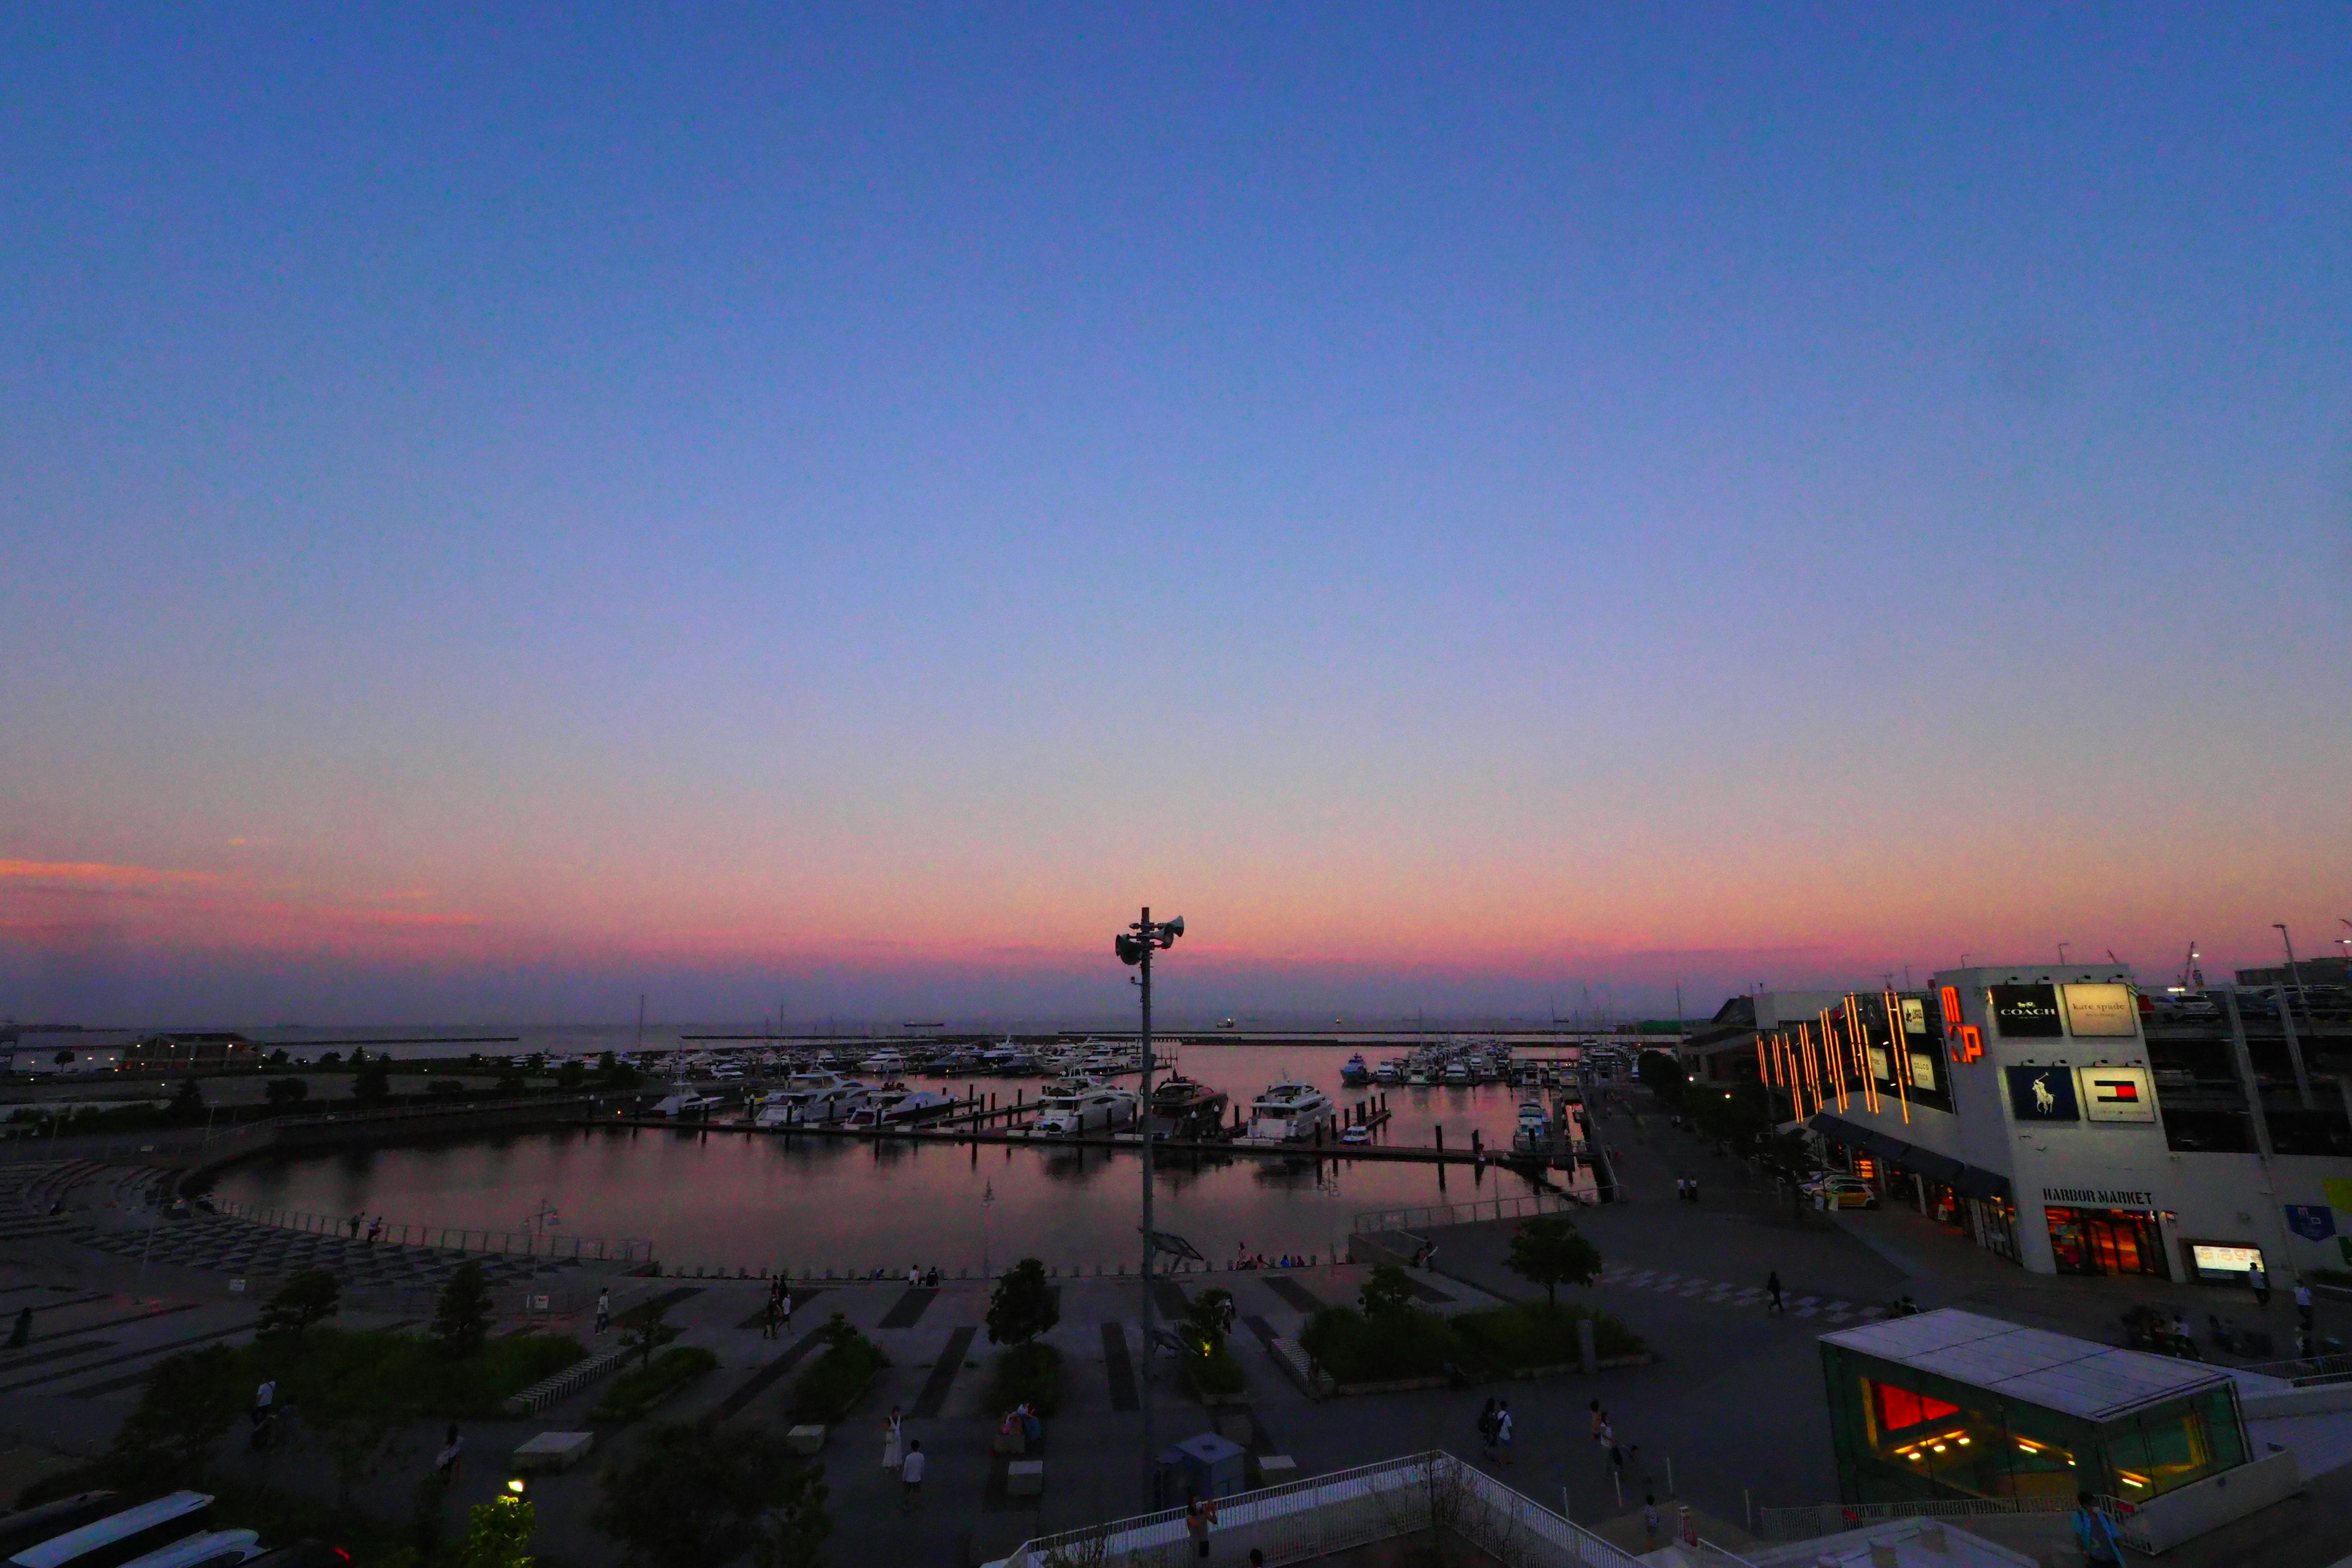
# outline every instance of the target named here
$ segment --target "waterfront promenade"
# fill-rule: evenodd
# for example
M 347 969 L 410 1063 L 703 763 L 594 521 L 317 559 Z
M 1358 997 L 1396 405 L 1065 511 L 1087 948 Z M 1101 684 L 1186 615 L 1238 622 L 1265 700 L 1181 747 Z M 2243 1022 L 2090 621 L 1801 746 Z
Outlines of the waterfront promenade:
M 1737 1524 L 1751 1505 L 1821 1502 L 1835 1497 L 1815 1339 L 1904 1290 L 1926 1306 L 1961 1305 L 2110 1342 L 2122 1307 L 2143 1299 L 2213 1306 L 2210 1289 L 2028 1276 L 1920 1217 L 1896 1210 L 1799 1217 L 1654 1112 L 1607 1118 L 1629 1201 L 1579 1215 L 1607 1263 L 1600 1284 L 1568 1294 L 1622 1318 L 1660 1352 L 1658 1363 L 1541 1381 L 1312 1401 L 1276 1360 L 1267 1342 L 1294 1336 L 1316 1304 L 1349 1301 L 1369 1271 L 1363 1265 L 1187 1276 L 1160 1285 L 1163 1296 L 1215 1283 L 1235 1291 L 1241 1321 L 1233 1341 L 1249 1384 L 1229 1422 L 1256 1451 L 1288 1455 L 1307 1476 L 1439 1446 L 1474 1457 L 1475 1410 L 1490 1394 L 1510 1399 L 1519 1425 L 1508 1484 L 1596 1526 L 1637 1509 L 1645 1488 Z M 781 1426 L 791 1381 L 823 1319 L 837 1309 L 880 1343 L 893 1363 L 824 1449 L 838 1562 L 957 1563 L 1000 1552 L 1027 1535 L 1135 1511 L 1140 1500 L 1139 1282 L 1089 1276 L 1062 1279 L 1062 1321 L 1049 1337 L 1067 1365 L 1066 1403 L 1047 1440 L 1045 1495 L 1034 1502 L 1005 1497 L 991 1437 L 984 1284 L 950 1280 L 936 1292 L 909 1291 L 902 1280 L 834 1283 L 801 1292 L 791 1335 L 772 1342 L 759 1333 L 760 1282 L 667 1279 L 621 1282 L 617 1305 L 659 1295 L 687 1343 L 712 1350 L 720 1365 L 656 1412 L 657 1421 L 707 1415 Z M 0 1301 L 37 1307 L 35 1342 L 0 1355 L 0 1489 L 105 1445 L 155 1364 L 173 1351 L 249 1336 L 256 1303 L 219 1273 L 99 1250 L 75 1241 L 72 1226 L 138 1201 L 136 1172 L 77 1184 L 68 1213 L 54 1220 L 16 1203 L 0 1224 Z M 2328 1479 L 2309 1496 L 2240 1526 L 2234 1559 L 2198 1542 L 2167 1558 L 2189 1568 L 2238 1560 L 2315 1568 L 2351 1508 Z M 1490 1221 L 1434 1231 L 1441 1311 L 1535 1294 L 1500 1267 L 1513 1224 Z M 534 1433 L 580 1426 L 599 1391 L 592 1386 L 531 1418 L 467 1423 L 472 1465 L 442 1511 L 449 1530 L 505 1479 L 502 1456 Z M 597 1493 L 593 1465 L 535 1483 L 543 1552 L 572 1568 L 618 1563 L 618 1552 L 587 1523 Z M 903 1519 L 895 1480 L 879 1468 L 880 1423 L 895 1403 L 932 1459 L 921 1512 Z M 439 1434 L 422 1430 L 358 1494 L 362 1504 L 404 1518 Z M 1623 1500 L 1586 1434 L 1592 1398 L 1606 1404 L 1622 1440 L 1637 1445 Z M 1210 1427 L 1211 1413 L 1163 1381 L 1154 1406 L 1162 1445 Z M 270 1460 L 277 1484 L 331 1487 L 323 1461 L 296 1445 Z M 2239 1296 L 2225 1310 L 2283 1331 L 2292 1317 L 2280 1298 L 2265 1316 Z M 1780 1274 L 1790 1313 L 1768 1316 L 1759 1291 L 1768 1270 Z M 416 1310 L 349 1312 L 353 1327 L 418 1321 Z M 601 1436 L 599 1460 L 625 1457 L 643 1427 Z M 1675 1175 L 1701 1179 L 1699 1205 L 1674 1199 Z M 550 1324 L 588 1335 L 584 1314 L 556 1314 Z

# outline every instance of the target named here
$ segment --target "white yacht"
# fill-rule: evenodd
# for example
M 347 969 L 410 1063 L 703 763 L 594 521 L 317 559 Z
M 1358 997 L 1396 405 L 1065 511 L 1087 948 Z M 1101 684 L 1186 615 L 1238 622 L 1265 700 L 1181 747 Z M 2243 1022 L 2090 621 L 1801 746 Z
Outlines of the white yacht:
M 867 1057 L 858 1064 L 862 1071 L 884 1077 L 898 1075 L 908 1070 L 908 1060 L 904 1053 L 896 1049 L 886 1048 Z
M 1329 1098 L 1313 1085 L 1300 1082 L 1273 1084 L 1252 1102 L 1248 1133 L 1252 1139 L 1274 1142 L 1313 1142 L 1318 1131 L 1333 1121 L 1336 1110 Z
M 916 1122 L 948 1113 L 958 1103 L 947 1093 L 930 1089 L 908 1089 L 903 1085 L 891 1085 L 877 1092 L 864 1105 L 850 1113 L 847 1124 L 854 1128 L 871 1128 Z
M 1032 1130 L 1040 1136 L 1075 1136 L 1090 1132 L 1113 1131 L 1132 1125 L 1139 1099 L 1133 1091 L 1097 1083 L 1039 1103 L 1043 1109 Z
M 706 1118 L 722 1104 L 720 1097 L 701 1095 L 688 1091 L 683 1091 L 667 1096 L 653 1108 L 652 1114 L 677 1119 Z
M 866 1085 L 826 1069 L 817 1068 L 793 1074 L 784 1089 L 764 1097 L 755 1122 L 763 1127 L 842 1122 L 868 1101 L 872 1092 Z

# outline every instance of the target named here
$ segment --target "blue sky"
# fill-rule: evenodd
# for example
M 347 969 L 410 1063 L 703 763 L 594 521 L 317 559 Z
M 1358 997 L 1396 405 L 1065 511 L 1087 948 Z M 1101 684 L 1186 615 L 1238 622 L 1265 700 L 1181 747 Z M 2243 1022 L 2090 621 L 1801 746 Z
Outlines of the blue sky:
M 2203 10 L 1174 8 L 307 14 L 254 7 L 16 11 L 0 31 L 0 855 L 1 1010 L 378 1016 L 603 1008 L 650 984 L 679 1005 L 1092 1006 L 1104 924 L 1148 897 L 1203 933 L 1199 1005 L 1517 1005 L 1602 978 L 1626 996 L 1842 978 L 2072 942 L 2166 966 L 2187 939 L 2263 960 L 2283 919 L 2320 944 L 2352 932 L 2343 810 L 2352 570 L 2346 210 L 2352 24 L 2320 5 Z

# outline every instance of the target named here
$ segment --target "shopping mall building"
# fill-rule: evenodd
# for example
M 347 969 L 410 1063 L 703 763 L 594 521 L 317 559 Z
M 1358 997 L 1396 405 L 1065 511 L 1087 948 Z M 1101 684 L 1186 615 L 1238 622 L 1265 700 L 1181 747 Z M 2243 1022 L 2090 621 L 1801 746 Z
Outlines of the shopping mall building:
M 1828 1145 L 1832 1164 L 1864 1174 L 1885 1199 L 1912 1205 L 2033 1272 L 2141 1275 L 2242 1286 L 2257 1262 L 2282 1289 L 2308 1268 L 2352 1269 L 2352 995 L 2336 987 L 2228 988 L 2158 997 L 2143 994 L 2126 966 L 2032 966 L 1965 968 L 1935 975 L 1927 990 L 1843 994 L 1804 1018 L 1769 997 L 1756 998 L 1746 1038 L 1715 1041 L 1710 1057 L 1745 1056 L 1739 1077 L 1757 1076 Z

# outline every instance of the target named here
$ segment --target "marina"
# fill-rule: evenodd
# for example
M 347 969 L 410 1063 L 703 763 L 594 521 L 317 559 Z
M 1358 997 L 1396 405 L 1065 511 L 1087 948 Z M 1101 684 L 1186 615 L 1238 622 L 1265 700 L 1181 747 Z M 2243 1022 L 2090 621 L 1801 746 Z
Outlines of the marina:
M 1048 1084 L 952 1082 L 915 1073 L 891 1083 L 936 1097 L 922 1121 L 860 1121 L 856 1065 L 730 1083 L 700 1077 L 562 1123 L 395 1143 L 264 1154 L 223 1169 L 213 1186 L 219 1200 L 248 1208 L 389 1216 L 387 1223 L 510 1230 L 546 1199 L 561 1209 L 561 1232 L 649 1237 L 665 1267 L 724 1269 L 819 1266 L 862 1273 L 880 1265 L 979 1268 L 1030 1254 L 1087 1268 L 1135 1267 L 1134 1190 L 1139 1145 L 1132 1074 L 1040 1099 Z M 1550 1170 L 1522 1149 L 1523 1169 L 1507 1165 L 1528 1092 L 1501 1081 L 1418 1089 L 1340 1087 L 1334 1053 L 1263 1047 L 1191 1047 L 1153 1088 L 1158 1222 L 1213 1257 L 1233 1250 L 1331 1254 L 1357 1211 L 1570 1189 L 1590 1173 Z M 1252 1112 L 1273 1094 L 1307 1116 L 1267 1120 L 1307 1129 L 1306 1137 L 1250 1137 Z M 1058 1131 L 1070 1110 L 1092 1102 L 1094 1120 Z

